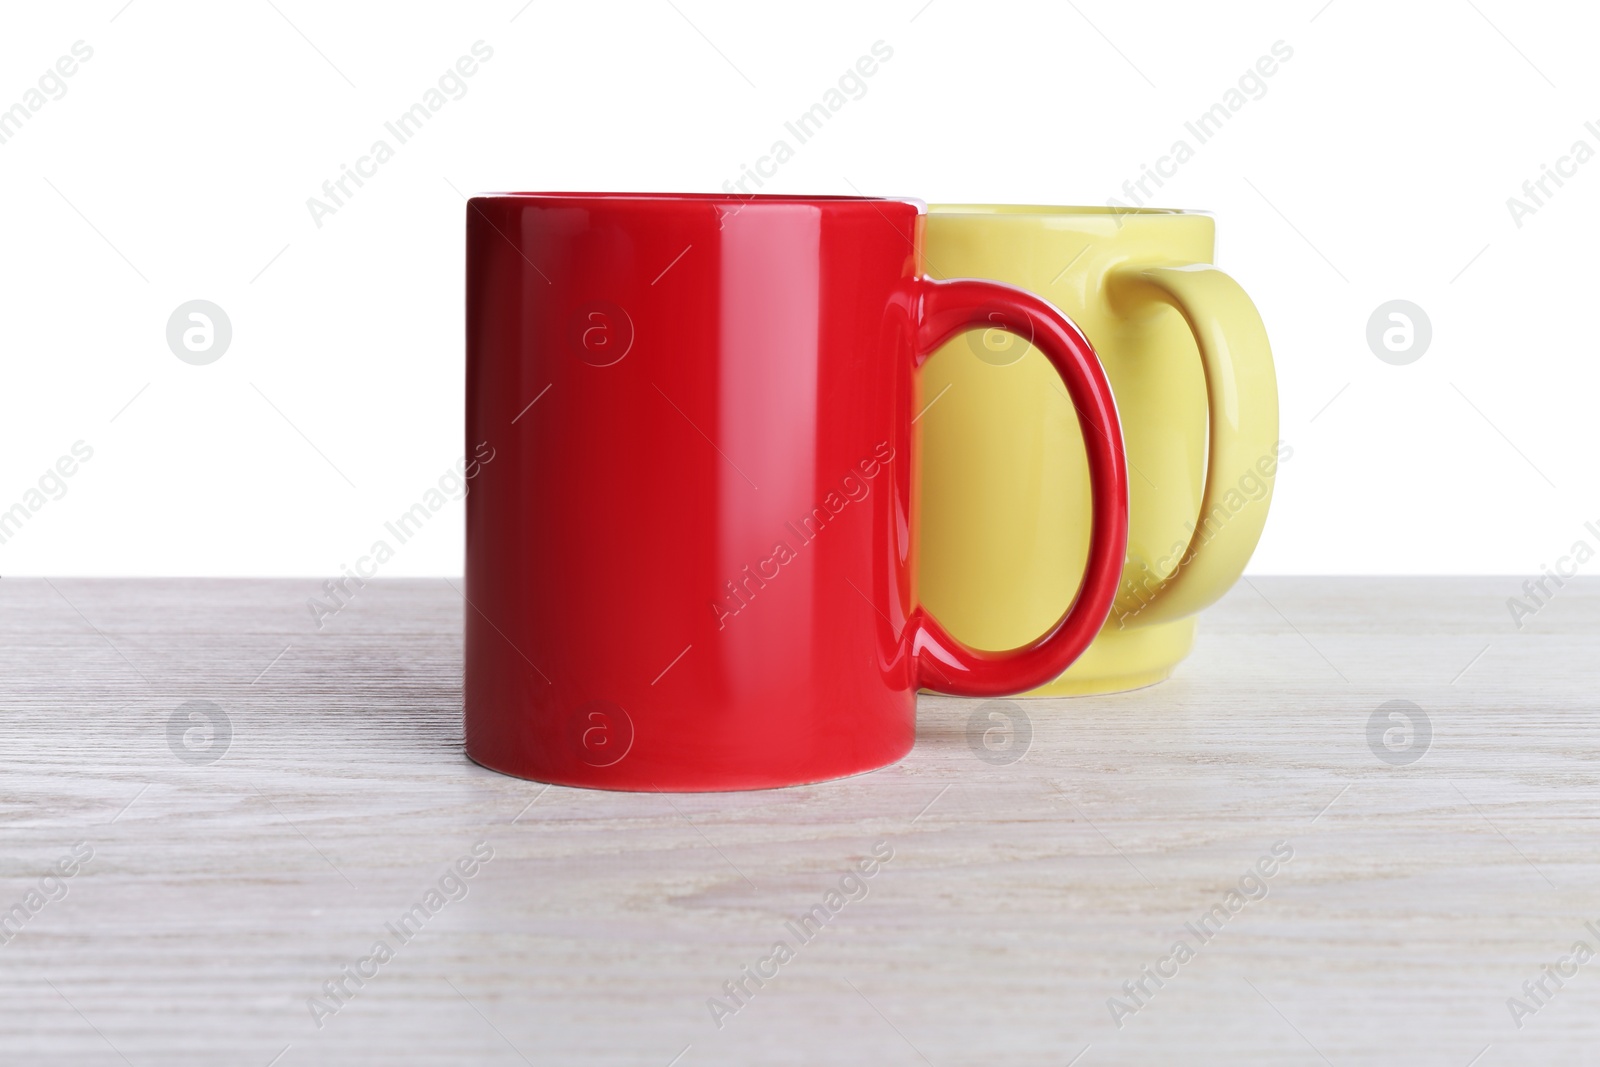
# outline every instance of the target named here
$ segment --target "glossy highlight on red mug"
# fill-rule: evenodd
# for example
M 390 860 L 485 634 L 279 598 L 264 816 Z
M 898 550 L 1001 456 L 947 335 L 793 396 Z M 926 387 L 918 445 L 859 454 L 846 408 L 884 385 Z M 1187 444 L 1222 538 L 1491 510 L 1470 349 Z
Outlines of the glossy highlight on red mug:
M 918 686 L 978 696 L 1018 692 L 1060 673 L 1093 638 L 1108 613 L 1126 546 L 1127 488 L 1120 429 L 1102 369 L 1082 335 L 1045 301 L 995 282 L 930 280 L 920 272 L 921 208 L 915 202 L 871 198 L 570 193 L 475 196 L 467 205 L 467 437 L 498 449 L 466 499 L 465 715 L 468 756 L 488 768 L 542 781 L 610 789 L 690 791 L 760 788 L 828 780 L 888 765 L 912 747 Z M 956 642 L 914 601 L 916 369 L 935 348 L 964 329 L 1000 327 L 1027 335 L 1058 369 L 1083 425 L 1094 499 L 1089 565 L 1074 605 L 1038 640 L 1009 652 L 982 652 Z

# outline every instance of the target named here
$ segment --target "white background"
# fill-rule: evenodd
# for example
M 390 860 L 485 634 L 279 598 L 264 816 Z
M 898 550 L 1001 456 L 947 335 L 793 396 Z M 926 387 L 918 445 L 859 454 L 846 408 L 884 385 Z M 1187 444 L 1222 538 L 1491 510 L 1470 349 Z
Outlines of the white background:
M 1556 560 L 1600 514 L 1593 463 L 1596 387 L 1594 241 L 1600 160 L 1588 164 L 1518 229 L 1505 201 L 1581 137 L 1600 150 L 1600 77 L 1591 55 L 1600 20 L 1591 5 L 1468 0 L 1192 3 L 848 2 L 792 5 L 653 0 L 623 5 L 507 2 L 344 6 L 285 1 L 8 5 L 0 38 L 0 109 L 15 103 L 79 39 L 95 53 L 0 151 L 3 386 L 0 402 L 0 510 L 11 506 L 80 438 L 95 454 L 0 552 L 0 574 L 337 575 L 462 454 L 462 192 L 503 189 L 720 190 L 881 39 L 894 56 L 763 191 L 913 195 L 927 200 L 1104 204 L 1281 39 L 1295 54 L 1163 190 L 1161 204 L 1215 211 L 1221 264 L 1261 307 L 1277 356 L 1286 462 L 1253 573 L 1528 573 Z M 495 53 L 447 106 L 319 230 L 305 204 L 481 38 Z M 164 340 L 168 315 L 193 297 L 217 302 L 233 321 L 232 347 L 208 367 L 180 363 Z M 1364 340 L 1369 314 L 1394 297 L 1417 302 L 1433 320 L 1432 348 L 1408 367 L 1379 362 Z M 463 543 L 456 504 L 384 568 L 390 575 L 459 574 Z

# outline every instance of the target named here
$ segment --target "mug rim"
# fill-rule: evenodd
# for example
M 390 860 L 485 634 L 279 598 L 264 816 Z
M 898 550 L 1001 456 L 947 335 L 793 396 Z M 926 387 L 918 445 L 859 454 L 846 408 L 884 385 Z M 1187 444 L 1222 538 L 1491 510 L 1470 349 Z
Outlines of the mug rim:
M 496 191 L 474 193 L 467 199 L 536 200 L 610 203 L 640 203 L 714 205 L 765 205 L 782 206 L 805 205 L 822 206 L 877 205 L 887 203 L 900 203 L 914 207 L 919 215 L 927 214 L 927 203 L 919 198 L 829 194 L 819 195 L 674 192 Z
M 1144 207 L 1123 207 L 1084 205 L 1060 205 L 981 203 L 933 203 L 926 206 L 926 214 L 965 215 L 982 217 L 1003 216 L 1075 217 L 1088 216 L 1129 216 L 1214 217 L 1214 212 L 1204 209 Z

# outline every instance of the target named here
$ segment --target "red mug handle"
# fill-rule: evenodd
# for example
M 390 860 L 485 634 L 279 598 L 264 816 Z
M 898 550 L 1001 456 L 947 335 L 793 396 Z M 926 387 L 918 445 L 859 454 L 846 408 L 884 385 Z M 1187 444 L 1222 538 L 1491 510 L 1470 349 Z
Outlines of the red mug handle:
M 1048 302 L 1020 289 L 994 282 L 966 279 L 942 281 L 922 277 L 914 281 L 915 366 L 920 367 L 933 352 L 960 332 L 977 327 L 1005 329 L 1028 340 L 1051 361 L 1075 407 L 1087 456 L 1093 511 L 1086 572 L 1074 601 L 1047 632 L 1025 646 L 1002 652 L 979 651 L 956 640 L 919 604 L 911 619 L 917 686 L 961 696 L 995 696 L 1022 692 L 1053 680 L 1078 658 L 1099 632 L 1108 615 L 1118 587 L 1126 553 L 1128 530 L 1128 493 L 1125 452 L 1113 395 L 1099 360 L 1081 332 Z

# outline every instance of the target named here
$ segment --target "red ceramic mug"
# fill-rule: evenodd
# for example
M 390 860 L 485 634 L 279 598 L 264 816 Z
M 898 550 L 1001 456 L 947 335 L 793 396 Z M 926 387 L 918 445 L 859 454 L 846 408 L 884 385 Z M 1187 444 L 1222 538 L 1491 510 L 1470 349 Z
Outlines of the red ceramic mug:
M 465 715 L 467 755 L 491 769 L 551 783 L 614 789 L 696 791 L 775 787 L 837 778 L 892 764 L 913 746 L 918 686 L 969 696 L 1020 692 L 1058 676 L 1091 642 L 1109 612 L 1126 549 L 1126 463 L 1111 391 L 1087 341 L 1047 302 L 996 282 L 928 280 L 920 271 L 921 205 L 892 199 L 514 193 L 471 198 L 467 210 L 467 443 L 494 447 L 466 499 Z M 1078 410 L 1087 450 L 1094 510 L 1087 572 L 1075 602 L 1045 636 L 1017 650 L 987 653 L 959 644 L 913 601 L 915 367 L 959 331 L 997 326 L 1024 334 L 1053 362 Z

